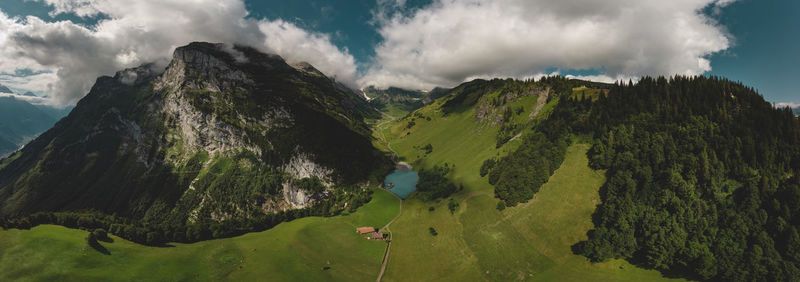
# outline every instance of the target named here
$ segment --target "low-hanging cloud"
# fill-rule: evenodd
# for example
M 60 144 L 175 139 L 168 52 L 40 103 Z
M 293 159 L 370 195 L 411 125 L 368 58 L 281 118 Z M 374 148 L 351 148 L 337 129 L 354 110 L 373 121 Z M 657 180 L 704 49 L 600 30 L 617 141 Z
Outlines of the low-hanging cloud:
M 347 49 L 341 50 L 336 45 L 332 44 L 330 36 L 325 34 L 308 32 L 291 23 L 279 19 L 274 21 L 260 21 L 259 28 L 263 33 L 268 35 L 263 44 L 276 53 L 289 58 L 294 61 L 307 61 L 327 75 L 334 77 L 337 80 L 352 86 L 356 86 L 357 71 L 355 59 Z
M 196 0 L 189 4 L 180 0 L 149 0 L 127 1 L 101 0 L 43 0 L 55 9 L 50 14 L 71 13 L 83 17 L 103 16 L 95 26 L 88 27 L 67 21 L 49 22 L 36 17 L 12 18 L 0 11 L 0 73 L 13 73 L 18 70 L 49 71 L 50 75 L 39 77 L 36 83 L 26 80 L 29 87 L 25 89 L 52 95 L 54 104 L 72 104 L 85 95 L 98 76 L 112 74 L 116 71 L 150 62 L 166 62 L 175 48 L 193 41 L 223 42 L 253 46 L 267 52 L 276 53 L 291 61 L 306 61 L 316 66 L 323 72 L 351 84 L 355 81 L 355 63 L 353 57 L 345 50 L 340 49 L 331 43 L 326 35 L 303 30 L 290 23 L 279 20 L 272 21 L 248 18 L 248 13 L 242 0 Z
M 430 6 L 407 13 L 396 13 L 389 17 L 382 11 L 376 16 L 383 41 L 377 46 L 373 65 L 358 83 L 382 87 L 395 86 L 419 89 L 425 89 L 437 86 L 452 86 L 473 77 L 532 77 L 555 68 L 565 70 L 593 70 L 600 73 L 596 78 L 611 80 L 645 75 L 700 74 L 711 70 L 708 55 L 727 49 L 732 42 L 726 31 L 701 11 L 707 8 L 718 8 L 729 4 L 733 0 L 680 0 L 676 1 L 616 0 L 606 1 L 584 0 L 562 1 L 532 0 L 435 0 Z M 399 2 L 383 1 L 395 6 Z
M 793 109 L 800 108 L 800 103 L 790 102 L 778 102 L 780 103 L 776 103 L 773 105 L 777 108 L 784 108 L 788 107 Z

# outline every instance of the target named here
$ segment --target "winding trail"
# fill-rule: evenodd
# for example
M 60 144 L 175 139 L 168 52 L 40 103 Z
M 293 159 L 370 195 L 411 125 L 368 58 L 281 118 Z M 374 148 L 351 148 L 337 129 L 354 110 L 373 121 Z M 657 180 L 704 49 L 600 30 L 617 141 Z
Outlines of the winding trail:
M 389 120 L 386 120 L 378 124 L 373 128 L 373 132 L 375 132 L 375 134 L 379 139 L 386 150 L 392 153 L 393 161 L 397 161 L 398 154 L 391 148 L 391 144 L 387 141 L 385 136 L 383 133 L 383 126 L 388 123 L 394 122 L 397 118 L 393 116 L 387 114 L 383 112 L 381 112 L 382 115 L 389 118 Z
M 393 236 L 392 232 L 390 229 L 390 225 L 400 217 L 402 213 L 403 199 L 398 196 L 387 189 L 382 184 L 380 187 L 399 200 L 399 207 L 398 214 L 389 222 L 380 229 L 387 231 L 389 235 L 388 237 L 386 249 L 383 257 L 381 269 L 376 279 L 377 282 L 381 281 L 387 266 L 390 253 Z M 393 161 L 397 162 L 397 152 L 392 149 L 390 143 L 386 139 L 383 133 L 383 126 L 388 123 L 395 121 L 396 118 L 385 113 L 381 112 L 382 115 L 387 117 L 390 119 L 377 124 L 373 130 L 384 146 L 386 150 L 390 151 L 392 154 Z
M 394 218 L 383 227 L 380 229 L 383 230 L 388 231 L 389 235 L 388 237 L 386 250 L 382 260 L 382 264 L 381 269 L 376 280 L 377 282 L 381 281 L 386 269 L 388 262 L 391 246 L 393 235 L 389 227 L 389 226 L 401 216 L 402 212 L 402 207 L 403 199 L 386 189 L 383 189 L 390 193 L 399 200 L 399 210 L 397 216 Z

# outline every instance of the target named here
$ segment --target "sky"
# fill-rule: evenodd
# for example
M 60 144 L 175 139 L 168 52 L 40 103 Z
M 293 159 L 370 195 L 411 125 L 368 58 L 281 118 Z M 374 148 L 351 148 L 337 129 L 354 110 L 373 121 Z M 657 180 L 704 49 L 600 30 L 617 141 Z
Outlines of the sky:
M 0 83 L 18 92 L 32 91 L 56 106 L 73 104 L 85 95 L 99 75 L 113 75 L 116 71 L 152 62 L 165 66 L 174 48 L 196 41 L 224 42 L 248 45 L 283 57 L 290 62 L 307 61 L 326 74 L 354 88 L 370 86 L 427 90 L 437 86 L 452 87 L 471 79 L 501 77 L 528 78 L 554 74 L 608 82 L 650 75 L 720 75 L 756 88 L 768 101 L 799 104 L 800 95 L 793 83 L 800 74 L 800 40 L 796 34 L 800 27 L 800 0 L 609 0 L 605 1 L 585 0 L 350 0 L 344 1 L 286 0 L 3 0 L 0 4 Z

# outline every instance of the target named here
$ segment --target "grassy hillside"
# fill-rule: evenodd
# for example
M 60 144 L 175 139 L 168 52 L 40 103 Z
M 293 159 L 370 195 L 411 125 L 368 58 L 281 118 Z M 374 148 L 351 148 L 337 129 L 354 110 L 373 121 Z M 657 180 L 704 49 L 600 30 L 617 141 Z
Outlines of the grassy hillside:
M 651 281 L 663 279 L 658 271 L 640 269 L 622 260 L 591 264 L 585 257 L 571 253 L 571 245 L 586 239 L 586 232 L 592 228 L 591 215 L 599 201 L 599 189 L 605 180 L 601 173 L 589 169 L 586 154 L 589 146 L 582 143 L 569 148 L 564 163 L 532 201 L 501 211 L 496 210 L 498 200 L 493 197 L 493 187 L 478 174 L 482 161 L 494 156 L 504 156 L 520 145 L 520 138 L 515 138 L 498 149 L 495 138 L 499 128 L 475 122 L 475 108 L 469 108 L 445 114 L 440 109 L 443 99 L 433 104 L 420 109 L 405 119 L 401 119 L 384 127 L 381 132 L 388 138 L 389 146 L 403 159 L 418 167 L 427 168 L 446 162 L 456 166 L 451 178 L 458 185 L 463 185 L 464 190 L 447 199 L 436 202 L 424 202 L 413 197 L 405 201 L 403 214 L 392 226 L 394 237 L 392 253 L 385 277 L 385 281 L 460 281 L 482 279 L 500 281 L 523 280 L 566 281 Z M 538 108 L 531 105 L 538 99 L 527 99 L 524 112 L 515 117 L 527 117 Z M 555 98 L 539 109 L 540 115 L 546 115 L 559 100 Z M 453 214 L 448 208 L 450 199 L 460 204 Z M 433 150 L 429 155 L 418 148 L 431 143 Z M 428 231 L 432 226 L 438 233 L 435 237 Z M 415 116 L 414 125 L 409 127 L 409 120 Z M 492 93 L 484 98 L 491 99 Z
M 227 239 L 210 240 L 192 244 L 174 244 L 170 247 L 157 248 L 140 245 L 115 237 L 113 243 L 100 242 L 111 255 L 105 255 L 86 245 L 86 231 L 50 225 L 42 225 L 29 230 L 13 230 L 0 231 L 0 281 L 19 280 L 51 281 L 122 280 L 192 280 L 229 280 L 248 281 L 259 280 L 282 281 L 369 281 L 374 279 L 379 270 L 386 243 L 364 240 L 353 231 L 355 227 L 365 225 L 380 227 L 396 215 L 398 210 L 397 200 L 387 192 L 376 189 L 371 202 L 350 215 L 325 218 L 309 217 L 281 224 L 270 230 Z
M 483 191 L 489 184 L 480 183 L 469 192 L 454 196 L 461 203 L 455 215 L 448 212 L 446 200 L 439 203 L 426 203 L 413 199 L 404 202 L 404 213 L 392 228 L 395 236 L 392 254 L 386 275 L 386 281 L 425 281 L 444 280 L 455 281 L 474 280 L 476 276 L 488 280 L 502 281 L 521 280 L 560 281 L 653 281 L 664 279 L 658 271 L 640 269 L 622 260 L 614 260 L 604 263 L 591 263 L 582 256 L 573 254 L 570 248 L 572 244 L 586 239 L 586 231 L 592 228 L 591 214 L 599 200 L 598 191 L 604 180 L 601 174 L 588 168 L 588 161 L 585 155 L 588 145 L 575 145 L 569 148 L 564 164 L 530 202 L 500 211 L 496 209 L 497 200 L 491 197 L 491 191 Z M 439 235 L 431 237 L 427 227 L 434 227 Z M 429 211 L 430 206 L 436 207 L 434 211 Z

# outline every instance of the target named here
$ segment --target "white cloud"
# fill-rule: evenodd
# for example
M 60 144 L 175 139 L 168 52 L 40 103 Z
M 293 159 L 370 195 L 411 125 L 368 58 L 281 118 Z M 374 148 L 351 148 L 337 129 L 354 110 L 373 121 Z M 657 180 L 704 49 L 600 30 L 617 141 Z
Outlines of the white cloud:
M 34 105 L 48 105 L 50 101 L 46 98 L 30 96 L 25 96 L 13 94 L 4 93 L 0 93 L 0 97 L 11 97 L 15 99 L 22 100 Z
M 621 77 L 613 78 L 609 76 L 605 75 L 566 75 L 565 77 L 572 79 L 577 79 L 597 82 L 612 83 L 613 83 L 622 79 Z M 636 81 L 638 81 L 638 78 L 627 78 Z
M 325 34 L 310 32 L 302 29 L 291 23 L 279 19 L 274 21 L 260 21 L 259 28 L 266 36 L 263 45 L 270 50 L 285 57 L 290 61 L 297 62 L 304 61 L 309 63 L 327 75 L 334 77 L 339 81 L 349 84 L 351 87 L 355 87 L 357 71 L 354 57 L 350 55 L 347 49 L 342 50 L 332 43 L 329 35 Z
M 26 91 L 31 91 L 37 93 L 45 93 L 52 87 L 52 83 L 58 79 L 56 74 L 51 72 L 44 72 L 25 76 L 21 76 L 6 74 L 0 74 L 0 84 L 7 86 L 14 89 L 23 89 Z
M 800 103 L 788 102 L 779 102 L 781 103 L 776 103 L 773 105 L 777 108 L 783 108 L 788 107 L 793 109 L 798 108 L 800 108 Z
M 189 2 L 181 0 L 149 0 L 127 1 L 103 0 L 43 0 L 54 7 L 53 15 L 61 13 L 73 13 L 79 16 L 103 16 L 96 26 L 87 27 L 66 21 L 56 22 L 47 22 L 35 17 L 11 18 L 0 11 L 0 73 L 11 73 L 20 69 L 29 69 L 34 71 L 49 70 L 53 75 L 39 77 L 25 89 L 44 92 L 53 96 L 55 103 L 62 104 L 74 103 L 86 93 L 99 75 L 111 75 L 116 71 L 150 62 L 161 62 L 170 57 L 174 48 L 196 41 L 222 42 L 249 45 L 268 52 L 275 52 L 290 61 L 307 61 L 316 66 L 323 72 L 351 82 L 355 80 L 355 61 L 346 50 L 340 50 L 330 43 L 327 35 L 308 32 L 281 20 L 272 21 L 247 18 L 248 13 L 242 0 L 196 0 Z
M 731 38 L 720 27 L 699 11 L 704 8 L 728 5 L 733 0 L 681 0 L 671 1 L 617 0 L 605 1 L 585 0 L 563 1 L 532 0 L 436 0 L 429 6 L 406 14 L 396 13 L 390 18 L 383 16 L 378 19 L 383 42 L 376 47 L 375 64 L 359 82 L 361 85 L 390 86 L 425 89 L 435 86 L 452 86 L 473 77 L 530 77 L 553 68 L 563 69 L 598 70 L 602 72 L 597 78 L 612 80 L 645 75 L 700 74 L 711 70 L 707 55 L 729 48 Z M 389 13 L 379 12 L 379 16 Z

